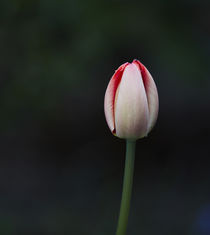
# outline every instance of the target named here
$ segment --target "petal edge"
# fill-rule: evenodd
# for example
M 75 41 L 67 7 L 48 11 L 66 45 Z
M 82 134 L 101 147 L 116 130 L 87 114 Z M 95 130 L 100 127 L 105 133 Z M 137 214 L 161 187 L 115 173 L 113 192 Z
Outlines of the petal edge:
M 114 113 L 115 113 L 114 108 L 116 92 L 120 82 L 125 68 L 129 63 L 128 62 L 123 64 L 115 71 L 115 72 L 110 81 L 107 87 L 105 94 L 104 103 L 104 107 L 105 117 L 108 125 L 110 129 L 113 134 L 116 134 L 115 124 L 115 120 Z

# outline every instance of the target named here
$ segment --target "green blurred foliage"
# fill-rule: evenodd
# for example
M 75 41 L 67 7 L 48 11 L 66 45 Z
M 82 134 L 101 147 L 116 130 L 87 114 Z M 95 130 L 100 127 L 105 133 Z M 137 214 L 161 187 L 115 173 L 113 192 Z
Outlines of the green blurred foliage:
M 32 112 L 45 114 L 51 109 L 55 109 L 65 94 L 87 86 L 95 80 L 100 78 L 94 76 L 102 76 L 99 72 L 94 75 L 93 69 L 104 72 L 103 63 L 114 62 L 116 55 L 128 57 L 133 55 L 141 59 L 141 54 L 146 55 L 148 61 L 153 60 L 156 65 L 162 67 L 162 70 L 173 71 L 175 79 L 180 79 L 180 84 L 184 80 L 188 81 L 208 79 L 207 74 L 208 66 L 207 53 L 203 43 L 207 43 L 199 32 L 205 25 L 205 12 L 201 11 L 206 7 L 201 5 L 199 1 L 178 1 L 174 2 L 160 1 L 137 2 L 133 1 L 52 1 L 48 0 L 38 1 L 13 1 L 1 1 L 0 10 L 0 35 L 0 39 L 1 96 L 1 124 L 8 126 L 12 125 L 8 116 L 17 116 L 20 110 L 28 109 Z
M 160 98 L 160 115 L 155 136 L 150 142 L 143 142 L 139 159 L 143 159 L 136 177 L 143 179 L 138 181 L 143 188 L 137 188 L 133 211 L 137 214 L 131 215 L 130 230 L 135 234 L 152 234 L 152 230 L 159 234 L 191 234 L 192 224 L 196 217 L 195 212 L 200 203 L 209 201 L 203 195 L 209 182 L 204 179 L 210 179 L 205 158 L 199 158 L 199 165 L 196 157 L 202 153 L 206 156 L 207 150 L 209 109 L 204 100 L 204 95 L 209 101 L 210 69 L 209 62 L 210 42 L 210 18 L 208 1 L 188 0 L 168 1 L 164 0 L 136 1 L 115 0 L 111 1 L 81 0 L 65 0 L 61 1 L 51 0 L 1 0 L 0 5 L 0 134 L 1 141 L 0 178 L 6 192 L 1 194 L 0 205 L 5 210 L 11 211 L 11 216 L 0 216 L 0 233 L 7 235 L 38 234 L 68 234 L 93 234 L 106 235 L 112 233 L 117 218 L 122 166 L 119 162 L 123 153 L 121 142 L 115 142 L 116 148 L 107 143 L 109 137 L 114 142 L 105 123 L 103 112 L 103 95 L 109 79 L 120 64 L 138 58 L 143 62 L 152 74 L 158 86 Z M 190 179 L 189 161 L 197 170 Z M 197 177 L 197 172 L 205 172 L 205 177 Z M 201 147 L 196 151 L 192 150 L 191 144 Z M 200 180 L 196 187 L 192 186 L 196 180 Z M 152 157 L 157 155 L 159 161 Z M 182 176 L 185 180 L 182 186 Z M 159 229 L 150 225 L 155 224 Z M 201 181 L 206 183 L 200 186 Z

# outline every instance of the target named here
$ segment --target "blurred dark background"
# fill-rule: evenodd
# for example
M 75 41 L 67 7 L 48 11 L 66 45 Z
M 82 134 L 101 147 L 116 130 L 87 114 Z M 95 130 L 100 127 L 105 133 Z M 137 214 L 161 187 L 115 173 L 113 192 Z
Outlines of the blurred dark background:
M 208 1 L 188 0 L 168 1 L 164 0 L 136 1 L 116 1 L 76 0 L 61 1 L 45 0 L 39 1 L 17 0 L 10 1 L 2 0 L 0 4 L 0 234 L 5 235 L 42 234 L 65 235 L 69 234 L 86 235 L 110 235 L 115 233 L 120 203 L 124 162 L 125 145 L 124 141 L 112 136 L 105 121 L 103 110 L 103 100 L 106 87 L 115 69 L 123 63 L 137 58 L 146 66 L 153 76 L 158 88 L 160 101 L 160 109 L 158 121 L 154 129 L 147 138 L 138 141 L 137 146 L 133 197 L 128 231 L 128 235 L 210 235 L 210 229 L 210 108 L 210 5 Z

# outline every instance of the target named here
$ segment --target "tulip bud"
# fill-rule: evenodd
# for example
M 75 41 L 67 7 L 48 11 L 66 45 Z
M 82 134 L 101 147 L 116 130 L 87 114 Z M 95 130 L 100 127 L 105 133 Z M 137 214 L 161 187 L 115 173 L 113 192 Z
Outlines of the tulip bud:
M 158 98 L 158 94 L 156 86 L 154 81 L 151 75 L 144 65 L 137 60 L 135 60 L 131 63 L 126 63 L 122 65 L 116 70 L 109 83 L 105 95 L 104 104 L 104 108 L 106 120 L 109 127 L 112 133 L 120 138 L 135 140 L 146 136 L 150 132 L 154 125 L 156 121 L 158 114 L 159 103 Z

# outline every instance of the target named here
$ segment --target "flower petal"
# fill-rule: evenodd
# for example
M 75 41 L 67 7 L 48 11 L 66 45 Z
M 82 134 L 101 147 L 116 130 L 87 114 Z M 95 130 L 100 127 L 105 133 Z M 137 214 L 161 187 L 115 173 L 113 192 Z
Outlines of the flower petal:
M 117 93 L 115 100 L 115 113 L 116 135 L 121 138 L 135 139 L 143 137 L 147 134 L 148 118 L 149 113 L 147 99 L 145 90 L 141 74 L 138 66 L 133 63 L 128 65 L 127 65 L 125 69 L 120 83 L 118 88 Z
M 153 127 L 157 119 L 159 107 L 159 102 L 157 89 L 154 81 L 151 75 L 145 66 L 137 60 L 134 60 L 133 63 L 139 66 L 143 80 L 148 102 L 149 110 L 149 117 L 148 128 L 148 132 L 146 133 L 149 133 Z
M 114 107 L 115 98 L 117 89 L 121 80 L 123 72 L 125 68 L 129 63 L 125 63 L 119 67 L 115 72 L 110 81 L 106 90 L 104 101 L 104 110 L 107 123 L 109 127 L 113 134 L 117 133 L 116 132 L 115 128 Z

